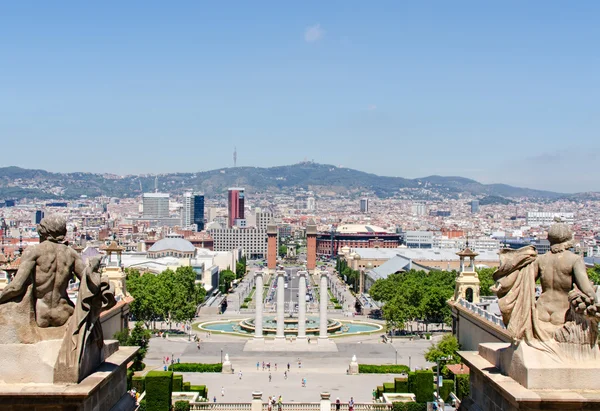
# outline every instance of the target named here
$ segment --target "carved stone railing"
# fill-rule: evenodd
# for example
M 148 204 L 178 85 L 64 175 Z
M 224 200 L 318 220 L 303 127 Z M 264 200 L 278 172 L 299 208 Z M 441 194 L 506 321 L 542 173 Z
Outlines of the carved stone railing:
M 251 411 L 251 402 L 244 403 L 204 402 L 194 402 L 190 404 L 190 409 L 196 411 L 233 411 L 238 410 L 247 411 Z M 287 402 L 282 404 L 281 411 L 320 411 L 320 402 Z M 392 405 L 384 403 L 355 403 L 354 408 L 355 411 L 388 411 L 392 409 Z M 348 403 L 342 403 L 340 407 L 341 411 L 348 411 Z M 263 401 L 262 408 L 263 411 L 267 411 L 268 407 L 267 403 Z M 331 410 L 336 411 L 335 402 L 331 401 Z M 277 403 L 272 409 L 278 411 Z
M 507 329 L 503 322 L 501 318 L 489 312 L 484 310 L 480 307 L 461 298 L 458 301 L 459 305 L 487 320 L 504 329 Z
M 241 403 L 236 403 L 214 402 L 194 402 L 190 404 L 190 410 L 223 411 L 245 410 L 250 411 L 251 409 L 251 402 Z

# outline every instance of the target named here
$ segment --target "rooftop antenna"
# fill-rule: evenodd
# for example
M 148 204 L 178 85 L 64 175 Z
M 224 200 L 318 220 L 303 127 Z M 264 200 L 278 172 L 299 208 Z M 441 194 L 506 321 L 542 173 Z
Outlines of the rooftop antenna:
M 158 177 L 156 174 L 155 179 L 155 193 L 158 193 Z
M 234 167 L 237 167 L 237 149 L 238 148 L 234 147 L 233 158 L 234 163 Z

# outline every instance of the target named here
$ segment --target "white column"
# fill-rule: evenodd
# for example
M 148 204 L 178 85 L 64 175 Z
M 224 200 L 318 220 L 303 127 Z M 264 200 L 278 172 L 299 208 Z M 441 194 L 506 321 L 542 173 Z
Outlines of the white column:
M 255 315 L 255 339 L 263 339 L 263 289 L 263 272 L 258 271 L 255 275 L 255 288 L 256 286 L 255 295 L 256 310 Z
M 262 411 L 263 406 L 262 397 L 262 392 L 254 391 L 256 392 L 252 392 L 252 394 L 251 411 Z
M 306 282 L 308 273 L 305 271 L 298 271 L 299 283 L 299 297 L 298 305 L 299 303 L 298 322 L 298 339 L 306 339 Z
M 322 270 L 320 281 L 320 328 L 319 339 L 327 339 L 327 309 L 328 303 L 327 280 L 327 272 Z
M 284 294 L 285 290 L 284 283 L 284 279 L 285 271 L 277 271 L 277 322 L 276 339 L 283 339 L 285 326 L 284 322 L 285 314 L 284 310 L 285 302 Z

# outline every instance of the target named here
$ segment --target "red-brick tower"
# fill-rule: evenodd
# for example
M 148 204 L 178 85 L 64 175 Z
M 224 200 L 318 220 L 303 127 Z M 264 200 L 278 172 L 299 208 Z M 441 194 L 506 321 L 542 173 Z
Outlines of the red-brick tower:
M 277 257 L 278 245 L 277 239 L 278 235 L 278 230 L 277 225 L 272 218 L 267 225 L 267 267 L 270 272 L 275 272 L 276 268 Z
M 316 266 L 316 249 L 317 227 L 315 223 L 311 218 L 306 227 L 307 253 L 307 269 L 310 273 L 314 273 Z

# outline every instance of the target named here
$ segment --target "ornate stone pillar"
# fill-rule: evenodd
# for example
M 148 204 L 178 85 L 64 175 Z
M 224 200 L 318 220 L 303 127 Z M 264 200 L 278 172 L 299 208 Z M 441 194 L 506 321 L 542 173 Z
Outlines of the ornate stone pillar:
M 298 305 L 299 303 L 298 320 L 298 339 L 306 339 L 306 296 L 307 288 L 306 290 L 307 271 L 298 271 L 299 282 Z
M 284 281 L 285 271 L 277 271 L 276 276 L 277 274 L 277 320 L 276 339 L 284 339 L 284 332 L 285 326 L 284 322 L 285 316 L 285 304 L 284 291 L 285 293 Z
M 255 273 L 255 301 L 256 305 L 255 316 L 255 339 L 263 339 L 263 292 L 264 288 L 263 281 L 263 272 L 259 271 Z
M 320 283 L 320 328 L 319 339 L 327 339 L 327 311 L 328 301 L 327 282 L 327 278 L 328 274 L 325 270 L 321 272 Z

